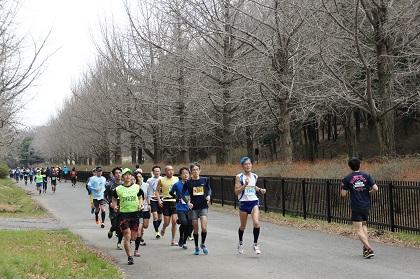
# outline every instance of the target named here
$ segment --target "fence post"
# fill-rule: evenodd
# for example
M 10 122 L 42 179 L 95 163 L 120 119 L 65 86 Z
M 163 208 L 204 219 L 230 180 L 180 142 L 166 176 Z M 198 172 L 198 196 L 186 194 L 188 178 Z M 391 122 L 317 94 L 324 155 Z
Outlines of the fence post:
M 210 197 L 210 203 L 212 206 L 213 202 L 213 192 L 212 195 Z M 211 183 L 211 176 L 208 177 L 209 183 Z M 211 184 L 209 184 L 210 186 L 211 188 Z
M 393 187 L 392 183 L 389 183 L 389 189 L 388 187 L 389 194 L 388 192 L 389 200 L 389 209 L 390 221 L 391 231 L 394 232 L 395 230 L 394 215 L 394 211 L 393 194 Z
M 268 212 L 268 208 L 266 196 L 266 192 L 263 196 L 264 202 L 264 209 L 266 213 Z M 263 178 L 263 188 L 266 189 L 266 180 L 267 179 Z
M 283 178 L 281 181 L 281 188 L 282 204 L 282 213 L 284 217 L 286 213 L 285 200 L 285 181 Z
M 331 223 L 331 208 L 330 191 L 330 184 L 329 180 L 327 180 L 326 185 L 326 189 L 327 205 L 327 219 L 328 223 Z
M 234 205 L 234 209 L 238 208 L 237 207 L 237 196 L 235 195 L 235 191 L 233 195 Z
M 223 176 L 219 177 L 221 178 L 221 204 L 223 208 L 224 205 L 224 185 Z
M 303 204 L 303 217 L 305 220 L 307 215 L 306 202 L 306 194 L 305 187 L 306 183 L 304 179 L 302 181 L 302 196 L 303 202 L 302 200 Z

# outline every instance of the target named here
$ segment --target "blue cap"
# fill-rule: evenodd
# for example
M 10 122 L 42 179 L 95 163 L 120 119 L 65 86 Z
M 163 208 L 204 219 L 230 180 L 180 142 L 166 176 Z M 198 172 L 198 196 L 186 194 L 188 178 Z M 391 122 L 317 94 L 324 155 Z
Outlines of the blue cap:
M 240 164 L 242 165 L 247 161 L 249 160 L 250 161 L 252 160 L 247 156 L 245 156 L 240 159 Z

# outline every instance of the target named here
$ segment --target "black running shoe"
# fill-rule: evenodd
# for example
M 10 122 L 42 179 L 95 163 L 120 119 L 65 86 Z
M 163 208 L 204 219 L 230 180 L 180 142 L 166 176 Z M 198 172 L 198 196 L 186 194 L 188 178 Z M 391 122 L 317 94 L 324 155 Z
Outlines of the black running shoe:
M 141 238 L 140 243 L 139 245 L 142 246 L 146 246 L 146 243 L 143 238 Z
M 364 251 L 363 256 L 364 258 L 369 259 L 373 257 L 374 257 L 374 251 L 372 249 L 368 249 Z
M 129 256 L 128 259 L 128 265 L 133 265 L 134 263 L 133 257 L 131 256 Z
M 105 224 L 103 223 L 101 223 L 101 228 L 104 228 L 105 226 Z
M 113 232 L 112 231 L 108 231 L 108 234 L 107 235 L 109 239 L 111 239 L 113 235 Z

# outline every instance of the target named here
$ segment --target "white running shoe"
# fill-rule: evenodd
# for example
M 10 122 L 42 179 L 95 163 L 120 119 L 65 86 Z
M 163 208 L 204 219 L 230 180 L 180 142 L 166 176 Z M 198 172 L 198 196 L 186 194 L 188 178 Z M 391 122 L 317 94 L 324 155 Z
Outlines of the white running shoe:
M 244 252 L 244 248 L 243 244 L 239 243 L 238 246 L 238 252 L 239 254 L 243 254 Z
M 256 255 L 260 255 L 261 253 L 261 251 L 258 245 L 256 244 L 254 244 L 253 247 L 254 250 Z

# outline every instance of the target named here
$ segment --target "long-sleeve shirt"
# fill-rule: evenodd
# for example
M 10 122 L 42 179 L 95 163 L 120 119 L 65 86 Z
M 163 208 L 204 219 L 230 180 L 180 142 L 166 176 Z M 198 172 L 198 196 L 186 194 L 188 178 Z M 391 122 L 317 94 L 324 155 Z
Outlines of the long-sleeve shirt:
M 88 183 L 88 187 L 91 191 L 93 199 L 99 200 L 104 199 L 104 195 L 105 189 L 106 180 L 105 177 L 101 176 L 102 177 L 94 176 L 92 177 L 91 177 Z

